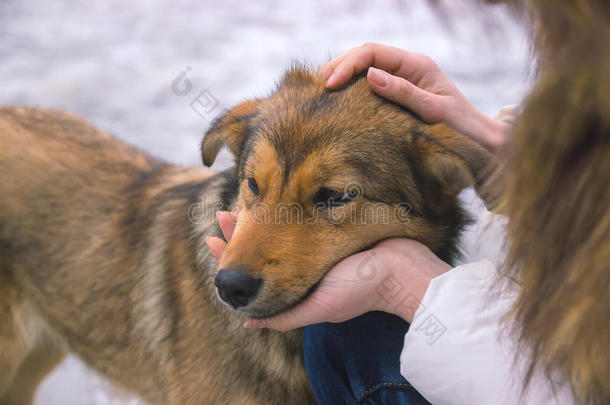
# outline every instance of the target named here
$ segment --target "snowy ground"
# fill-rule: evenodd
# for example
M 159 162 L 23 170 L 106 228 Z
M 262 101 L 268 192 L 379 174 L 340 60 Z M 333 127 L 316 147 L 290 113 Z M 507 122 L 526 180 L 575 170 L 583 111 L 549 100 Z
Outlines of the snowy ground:
M 423 0 L 361 2 L 354 0 L 283 2 L 276 0 L 245 1 L 179 0 L 0 0 L 0 104 L 28 104 L 70 110 L 85 117 L 100 127 L 174 164 L 200 165 L 198 146 L 202 134 L 216 114 L 245 98 L 267 94 L 291 60 L 306 60 L 315 65 L 366 41 L 375 41 L 426 53 L 434 58 L 474 104 L 486 113 L 492 114 L 503 105 L 519 103 L 528 86 L 527 65 L 528 49 L 523 30 L 508 18 L 501 8 L 494 9 L 493 17 L 483 18 L 480 12 L 457 0 L 446 1 L 450 10 L 447 14 L 452 26 L 426 7 Z M 76 357 L 70 357 L 43 384 L 37 398 L 37 405 L 81 405 L 136 404 L 135 400 L 116 394 L 109 384 L 88 369 Z M 190 82 L 190 91 L 186 91 L 184 81 L 171 85 L 183 71 Z M 229 161 L 226 154 L 216 164 L 223 168 Z M 190 104 L 196 99 L 201 102 L 196 111 Z

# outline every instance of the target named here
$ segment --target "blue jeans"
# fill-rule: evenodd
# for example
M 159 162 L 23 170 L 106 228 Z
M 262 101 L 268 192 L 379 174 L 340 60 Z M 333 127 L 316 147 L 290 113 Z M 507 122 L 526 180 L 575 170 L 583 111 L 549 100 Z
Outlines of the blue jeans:
M 405 335 L 408 329 L 408 323 L 396 316 L 382 312 L 371 312 L 343 323 L 325 323 L 308 326 L 304 330 L 304 350 L 306 367 L 317 400 L 320 405 L 367 404 L 420 405 L 429 403 L 400 375 L 400 354 L 402 350 Z

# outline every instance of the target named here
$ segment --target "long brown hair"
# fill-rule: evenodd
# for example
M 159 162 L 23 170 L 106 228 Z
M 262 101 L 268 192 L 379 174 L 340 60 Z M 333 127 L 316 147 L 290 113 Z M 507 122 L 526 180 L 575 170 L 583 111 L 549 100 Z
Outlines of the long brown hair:
M 568 380 L 578 401 L 583 403 L 610 404 L 610 2 L 603 0 L 524 0 L 507 2 L 517 6 L 529 21 L 540 66 L 539 76 L 505 148 L 504 164 L 497 184 L 500 196 L 500 211 L 509 216 L 507 273 L 518 280 L 523 288 L 512 312 L 520 343 L 532 354 L 526 383 L 536 368 L 541 367 L 549 376 L 557 370 Z

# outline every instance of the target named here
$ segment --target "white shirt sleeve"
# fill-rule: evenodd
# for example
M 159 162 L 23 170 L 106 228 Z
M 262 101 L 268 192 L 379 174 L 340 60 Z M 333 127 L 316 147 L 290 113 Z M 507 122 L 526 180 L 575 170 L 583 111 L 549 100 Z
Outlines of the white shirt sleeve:
M 498 280 L 495 267 L 488 259 L 459 266 L 432 280 L 420 305 L 405 339 L 404 347 L 401 356 L 401 373 L 424 397 L 434 404 L 574 404 L 572 393 L 563 385 L 555 393 L 548 380 L 540 373 L 535 374 L 526 393 L 522 397 L 522 381 L 526 371 L 525 362 L 515 358 L 516 347 L 503 319 L 512 306 L 518 293 L 518 286 L 508 279 Z

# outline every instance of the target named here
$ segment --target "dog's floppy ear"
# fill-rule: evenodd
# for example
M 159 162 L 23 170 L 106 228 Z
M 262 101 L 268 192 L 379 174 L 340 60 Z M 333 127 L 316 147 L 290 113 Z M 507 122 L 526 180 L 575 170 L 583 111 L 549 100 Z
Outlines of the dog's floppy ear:
M 491 195 L 488 191 L 486 181 L 497 167 L 497 158 L 492 153 L 469 137 L 456 132 L 443 124 L 431 126 L 430 131 L 415 137 L 414 141 L 417 146 L 416 150 L 423 154 L 423 162 L 428 172 L 442 184 L 448 193 L 456 195 L 465 188 L 473 186 L 484 201 L 489 209 L 495 208 L 495 204 L 491 199 Z
M 205 135 L 201 145 L 201 151 L 203 163 L 207 166 L 211 166 L 215 160 L 221 148 L 226 145 L 231 152 L 238 158 L 247 135 L 248 126 L 248 122 L 255 114 L 260 103 L 260 99 L 253 99 L 241 103 L 234 107 L 223 115 L 217 118 Z

